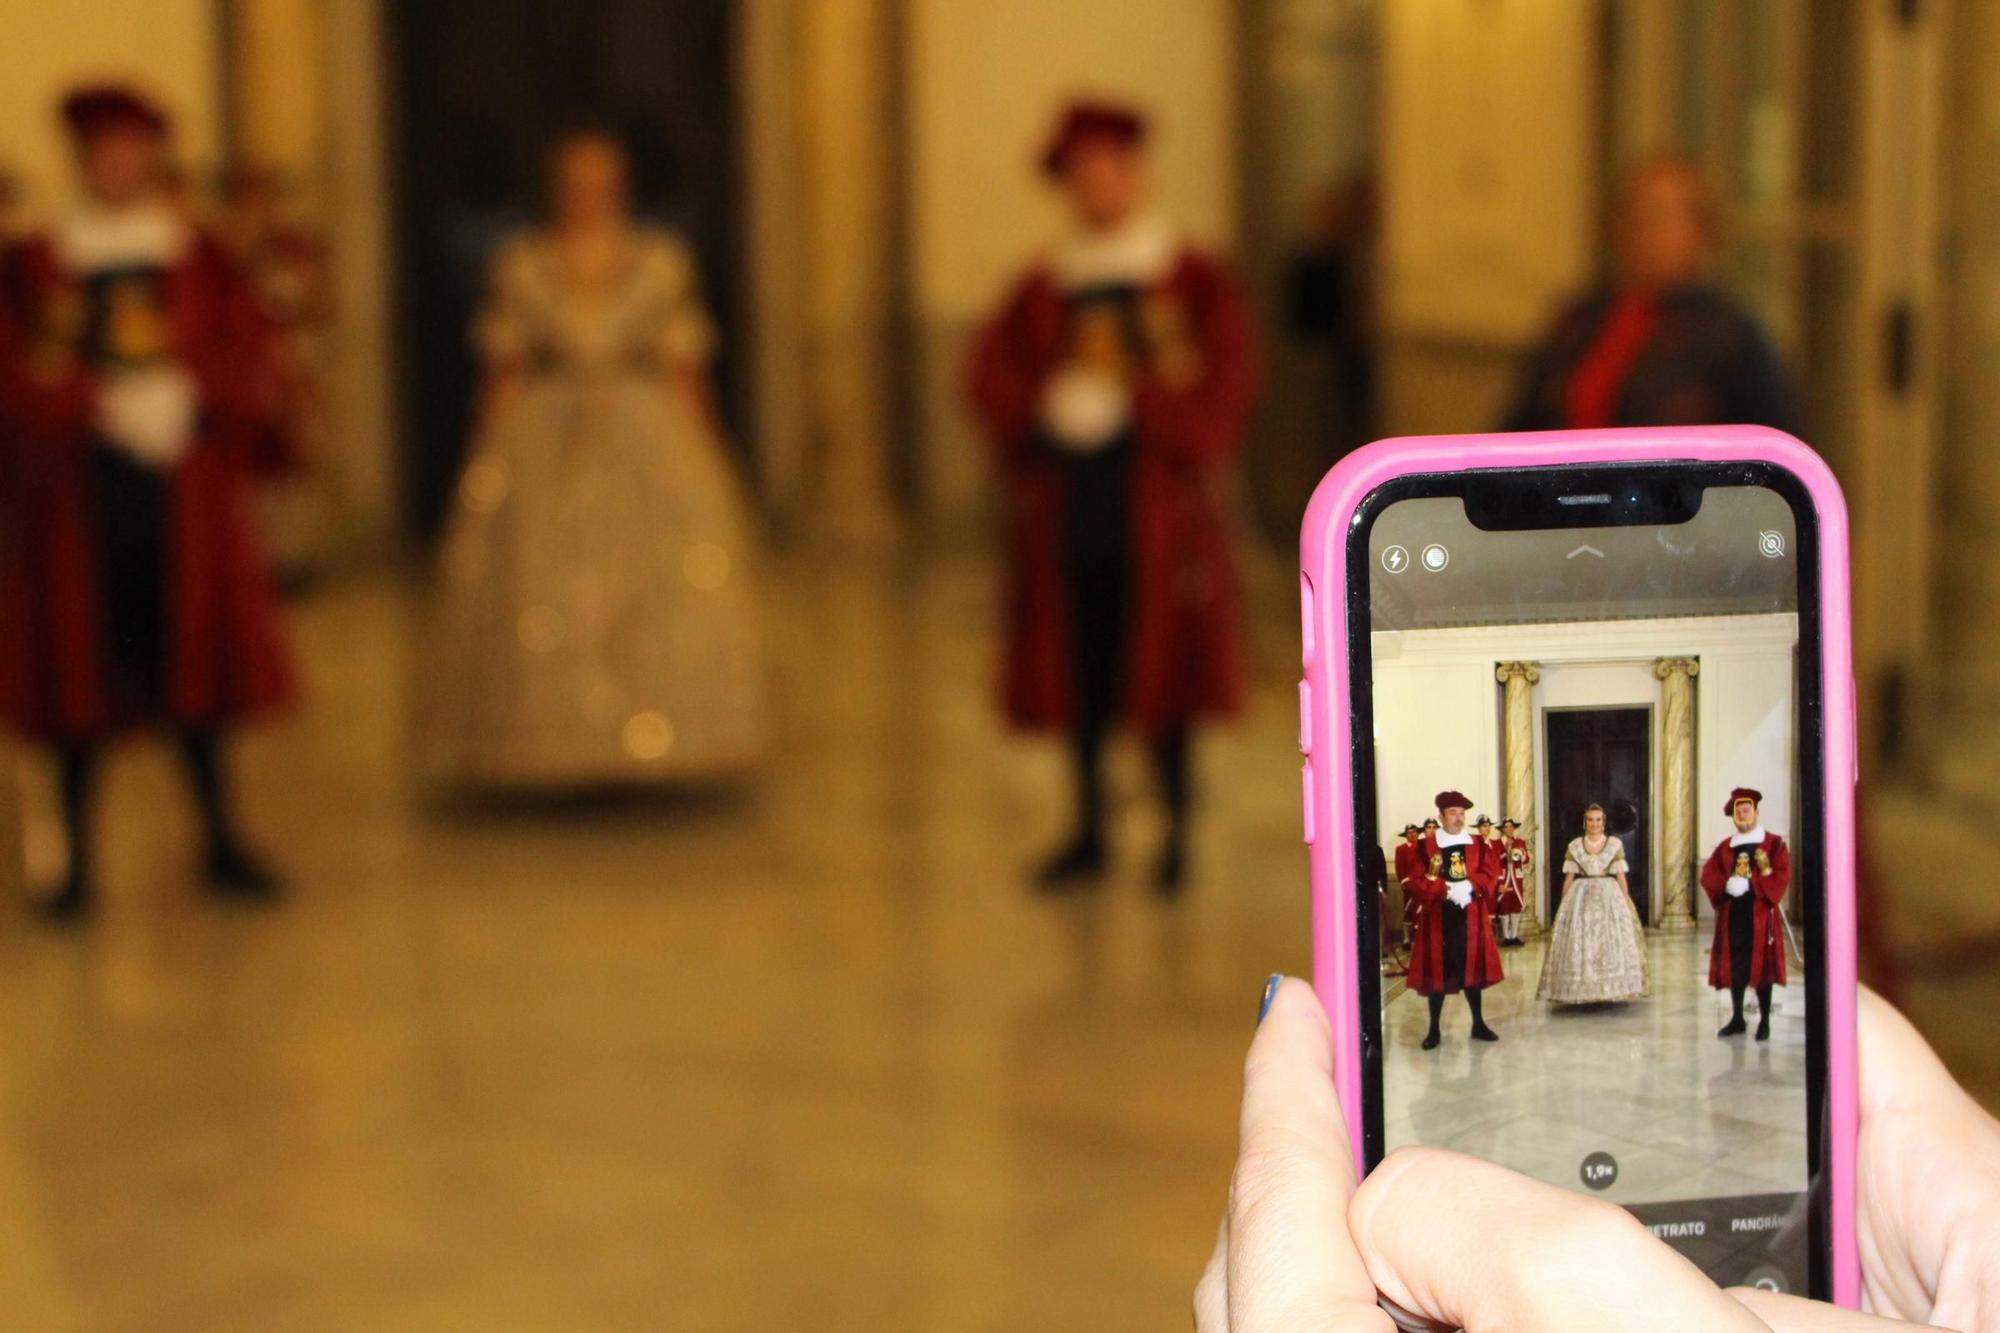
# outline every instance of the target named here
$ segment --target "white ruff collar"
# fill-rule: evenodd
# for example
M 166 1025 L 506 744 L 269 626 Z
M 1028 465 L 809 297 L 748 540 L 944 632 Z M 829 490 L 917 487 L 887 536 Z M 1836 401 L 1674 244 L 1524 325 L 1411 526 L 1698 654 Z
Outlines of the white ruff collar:
M 1730 841 L 1732 846 L 1755 844 L 1760 844 L 1766 839 L 1766 834 L 1760 823 L 1749 831 L 1733 834 Z
M 191 235 L 187 222 L 167 205 L 149 203 L 121 209 L 84 206 L 63 220 L 54 230 L 54 247 L 63 264 L 74 272 L 87 273 L 130 266 L 164 266 L 176 262 L 186 250 Z
M 1435 836 L 1436 844 L 1441 847 L 1461 846 L 1469 844 L 1474 841 L 1472 835 L 1464 832 L 1453 834 L 1440 829 Z
M 1106 230 L 1078 232 L 1059 245 L 1050 259 L 1058 284 L 1071 291 L 1097 286 L 1114 285 L 1149 286 L 1165 277 L 1182 248 L 1176 231 L 1159 214 L 1141 212 Z

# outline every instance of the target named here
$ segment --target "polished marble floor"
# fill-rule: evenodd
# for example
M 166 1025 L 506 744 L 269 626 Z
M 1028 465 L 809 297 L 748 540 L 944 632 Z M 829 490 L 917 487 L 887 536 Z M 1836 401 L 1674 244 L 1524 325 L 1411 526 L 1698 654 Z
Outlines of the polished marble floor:
M 1385 1141 L 1391 1147 L 1424 1142 L 1483 1156 L 1554 1184 L 1580 1189 L 1580 1167 L 1591 1153 L 1609 1153 L 1618 1173 L 1602 1196 L 1624 1204 L 1802 1190 L 1807 1176 L 1803 988 L 1777 992 L 1770 1041 L 1716 1037 L 1729 1015 L 1728 997 L 1708 988 L 1706 935 L 1648 933 L 1652 996 L 1626 1004 L 1559 1006 L 1534 998 L 1545 945 L 1539 941 L 1502 953 L 1508 979 L 1484 993 L 1485 1014 L 1502 1039 L 1497 1043 L 1470 1042 L 1464 1001 L 1447 999 L 1441 1046 L 1430 1052 L 1419 1048 L 1428 1020 L 1423 997 L 1406 992 L 1390 1001 L 1385 1016 Z
M 1122 768 L 1121 869 L 1099 895 L 1049 902 L 1022 892 L 1021 870 L 1058 830 L 1059 756 L 1003 737 L 988 708 L 990 583 L 976 562 L 863 560 L 793 560 L 775 572 L 773 657 L 783 742 L 762 779 L 735 792 L 471 809 L 425 805 L 402 764 L 409 594 L 388 578 L 329 587 L 298 618 L 313 704 L 298 720 L 250 739 L 243 754 L 249 820 L 294 876 L 290 901 L 274 912 L 227 911 L 203 900 L 190 877 L 185 803 L 165 755 L 141 746 L 108 774 L 104 912 L 84 930 L 53 932 L 20 913 L 0 913 L 0 1326 L 40 1330 L 404 1330 L 1143 1329 L 1185 1326 L 1189 1286 L 1211 1243 L 1233 1151 L 1241 1058 L 1266 973 L 1308 970 L 1307 900 L 1297 837 L 1292 583 L 1278 562 L 1258 620 L 1259 691 L 1247 719 L 1203 748 L 1208 804 L 1187 899 L 1162 906 L 1143 883 L 1155 830 L 1136 763 Z M 1987 978 L 1936 991 L 1934 1035 L 1961 1042 L 1962 1070 L 1991 1089 L 1996 1067 L 1972 1025 L 1949 1022 Z M 46 775 L 35 772 L 33 852 L 49 868 Z M 1500 1008 L 1503 1062 L 1530 1050 L 1521 1018 Z M 1743 1068 L 1704 1071 L 1756 1080 L 1760 1054 L 1745 1049 Z M 1444 1065 L 1465 1076 L 1471 1056 L 1454 1042 Z
M 0 1283 L 8 1327 L 44 1330 L 646 1330 L 1178 1328 L 1227 1187 L 1242 1058 L 1266 974 L 1308 970 L 1307 907 L 1297 826 L 1289 606 L 1278 605 L 1262 643 L 1269 681 L 1244 725 L 1204 748 L 1209 797 L 1188 897 L 1163 906 L 1144 882 L 1155 834 L 1139 763 L 1123 764 L 1122 867 L 1100 894 L 1050 902 L 1023 892 L 1021 871 L 1059 830 L 1060 757 L 1002 735 L 989 709 L 989 585 L 981 566 L 858 562 L 849 556 L 781 570 L 774 656 L 785 741 L 761 781 L 730 793 L 445 810 L 419 802 L 401 766 L 408 596 L 387 581 L 330 589 L 300 617 L 314 705 L 294 723 L 251 739 L 244 754 L 249 819 L 296 880 L 289 903 L 263 914 L 213 907 L 190 882 L 184 801 L 166 757 L 144 747 L 122 757 L 107 779 L 105 912 L 85 930 L 57 933 L 10 912 L 0 927 Z

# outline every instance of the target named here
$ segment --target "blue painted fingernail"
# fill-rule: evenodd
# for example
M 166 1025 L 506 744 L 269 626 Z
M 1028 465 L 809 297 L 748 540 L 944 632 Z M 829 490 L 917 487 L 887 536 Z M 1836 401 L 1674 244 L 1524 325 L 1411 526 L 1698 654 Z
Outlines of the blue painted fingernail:
M 1272 973 L 1269 978 L 1263 990 L 1258 1017 L 1259 1025 L 1268 1013 L 1277 992 L 1283 979 L 1282 974 Z

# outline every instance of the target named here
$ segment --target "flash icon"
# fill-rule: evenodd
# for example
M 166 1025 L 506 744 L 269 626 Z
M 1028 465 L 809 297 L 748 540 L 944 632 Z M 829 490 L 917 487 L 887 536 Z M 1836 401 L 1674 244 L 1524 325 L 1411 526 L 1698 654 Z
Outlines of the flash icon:
M 1407 566 L 1409 558 L 1406 548 L 1400 545 L 1391 545 L 1383 551 L 1381 559 L 1384 569 L 1391 574 L 1400 574 Z

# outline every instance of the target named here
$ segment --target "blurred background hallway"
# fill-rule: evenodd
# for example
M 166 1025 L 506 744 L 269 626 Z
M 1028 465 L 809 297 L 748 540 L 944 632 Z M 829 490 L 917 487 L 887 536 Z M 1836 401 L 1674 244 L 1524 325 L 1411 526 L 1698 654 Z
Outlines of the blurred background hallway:
M 298 709 L 238 743 L 242 820 L 286 878 L 264 911 L 208 898 L 175 757 L 158 737 L 120 749 L 102 780 L 95 914 L 64 928 L 35 918 L 70 856 L 48 747 L 0 745 L 0 1280 L 19 1325 L 47 1329 L 1179 1327 L 1224 1197 L 1243 1049 L 1266 974 L 1308 971 L 1306 871 L 1297 832 L 1295 535 L 1311 486 L 1344 452 L 1377 435 L 1495 429 L 1552 317 L 1608 269 L 1619 184 L 1635 162 L 1668 153 L 1702 181 L 1717 286 L 1760 327 L 1854 510 L 1868 967 L 1988 1107 L 2000 1107 L 2000 1061 L 1976 1016 L 2000 1004 L 2000 896 L 1931 864 L 1942 823 L 1986 823 L 2000 801 L 2000 379 L 2000 0 L 1893 6 L 1858 0 L 1154 0 L 592 0 L 391 5 L 378 0 L 103 0 L 82 9 L 0 0 L 0 243 L 63 222 L 78 191 L 58 102 L 85 81 L 130 80 L 173 118 L 172 207 L 228 239 L 294 359 L 299 470 L 256 496 L 302 679 Z M 1080 94 L 1140 107 L 1157 210 L 1242 284 L 1262 365 L 1257 404 L 1232 462 L 1202 482 L 1242 566 L 1246 712 L 1200 733 L 1187 888 L 1162 896 L 1146 872 L 1165 831 L 1145 753 L 1124 743 L 1111 761 L 1113 870 L 1090 892 L 1036 895 L 1033 868 L 1064 833 L 1070 764 L 1060 745 L 1010 735 L 995 705 L 1005 496 L 962 390 L 967 349 L 1022 271 L 1065 236 L 1064 198 L 1035 174 L 1048 126 Z M 508 242 L 546 219 L 552 143 L 595 144 L 598 204 L 615 193 L 672 282 L 673 319 L 644 337 L 687 401 L 665 439 L 697 442 L 749 516 L 742 549 L 636 524 L 699 592 L 755 572 L 762 667 L 769 718 L 759 760 L 720 779 L 466 797 L 421 781 L 414 747 L 435 588 L 485 556 L 450 544 L 454 518 L 500 510 L 515 474 L 482 415 L 510 375 L 560 395 L 568 365 L 492 336 Z M 563 636 L 534 616 L 501 620 L 495 659 Z M 657 759 L 677 733 L 648 709 L 625 749 Z

